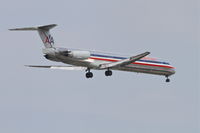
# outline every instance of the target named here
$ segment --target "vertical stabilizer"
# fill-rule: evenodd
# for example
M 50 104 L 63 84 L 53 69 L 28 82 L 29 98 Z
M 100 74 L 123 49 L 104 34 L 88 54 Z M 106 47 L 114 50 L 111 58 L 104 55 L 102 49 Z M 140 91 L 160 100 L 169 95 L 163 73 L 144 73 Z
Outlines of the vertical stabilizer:
M 54 46 L 54 40 L 50 33 L 50 29 L 54 28 L 54 27 L 58 25 L 55 24 L 50 24 L 52 25 L 48 25 L 36 27 L 31 27 L 23 28 L 9 29 L 12 31 L 38 31 L 39 34 L 41 39 L 43 42 L 45 47 L 48 48 L 53 48 Z

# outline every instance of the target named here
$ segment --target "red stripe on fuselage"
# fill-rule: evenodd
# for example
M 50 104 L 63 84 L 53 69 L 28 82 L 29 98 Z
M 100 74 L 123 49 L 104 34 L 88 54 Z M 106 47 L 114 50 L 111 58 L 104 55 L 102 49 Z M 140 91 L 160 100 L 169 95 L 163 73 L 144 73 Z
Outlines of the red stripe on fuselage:
M 138 62 L 135 62 L 131 64 L 143 65 L 150 66 L 161 67 L 174 69 L 174 67 L 161 65 L 153 64 L 142 63 Z M 109 59 L 99 58 L 94 57 L 90 57 L 90 59 L 99 60 L 108 61 L 113 62 L 117 62 L 118 60 Z

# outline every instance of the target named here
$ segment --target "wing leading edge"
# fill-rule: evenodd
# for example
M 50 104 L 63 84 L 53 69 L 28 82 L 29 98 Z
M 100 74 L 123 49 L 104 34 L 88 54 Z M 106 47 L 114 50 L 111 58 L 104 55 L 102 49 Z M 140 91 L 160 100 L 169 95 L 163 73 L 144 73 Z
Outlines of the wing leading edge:
M 138 60 L 139 60 L 144 57 L 150 54 L 150 52 L 146 52 L 135 56 L 129 57 L 131 58 L 121 60 L 113 63 L 108 63 L 102 64 L 100 65 L 100 69 L 114 68 L 124 66 L 132 63 Z

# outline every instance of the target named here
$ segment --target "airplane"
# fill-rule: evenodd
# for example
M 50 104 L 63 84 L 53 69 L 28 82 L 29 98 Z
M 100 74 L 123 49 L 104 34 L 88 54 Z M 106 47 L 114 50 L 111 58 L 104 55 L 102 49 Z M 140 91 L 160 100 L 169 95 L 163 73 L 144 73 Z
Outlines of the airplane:
M 175 68 L 168 63 L 169 62 L 160 61 L 154 58 L 147 57 L 145 57 L 151 53 L 149 52 L 144 52 L 144 53 L 133 56 L 128 57 L 126 56 L 121 56 L 108 53 L 102 53 L 95 51 L 79 50 L 75 49 L 65 48 L 55 47 L 54 40 L 51 34 L 50 35 L 50 30 L 56 26 L 58 25 L 54 24 L 49 24 L 51 25 L 47 25 L 35 27 L 18 28 L 12 29 L 8 29 L 11 31 L 36 31 L 38 32 L 40 37 L 43 42 L 45 48 L 42 50 L 45 58 L 52 61 L 65 63 L 66 64 L 70 64 L 70 66 L 49 66 L 27 65 L 27 67 L 47 68 L 51 69 L 74 70 L 86 70 L 86 75 L 85 73 L 86 78 L 92 78 L 93 76 L 93 72 L 92 74 L 91 69 L 96 70 L 105 70 L 105 76 L 111 76 L 112 74 L 112 70 L 128 71 L 129 72 L 144 73 L 148 74 L 161 75 L 166 77 L 166 82 L 170 82 L 169 76 L 175 74 Z

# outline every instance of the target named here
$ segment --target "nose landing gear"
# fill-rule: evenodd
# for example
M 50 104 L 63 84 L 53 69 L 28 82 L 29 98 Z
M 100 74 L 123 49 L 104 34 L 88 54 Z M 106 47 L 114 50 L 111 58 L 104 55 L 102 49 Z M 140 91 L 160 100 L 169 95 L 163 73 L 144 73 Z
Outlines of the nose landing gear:
M 167 80 L 166 78 L 166 82 L 170 82 L 170 78 L 169 80 L 168 76 L 166 76 Z

